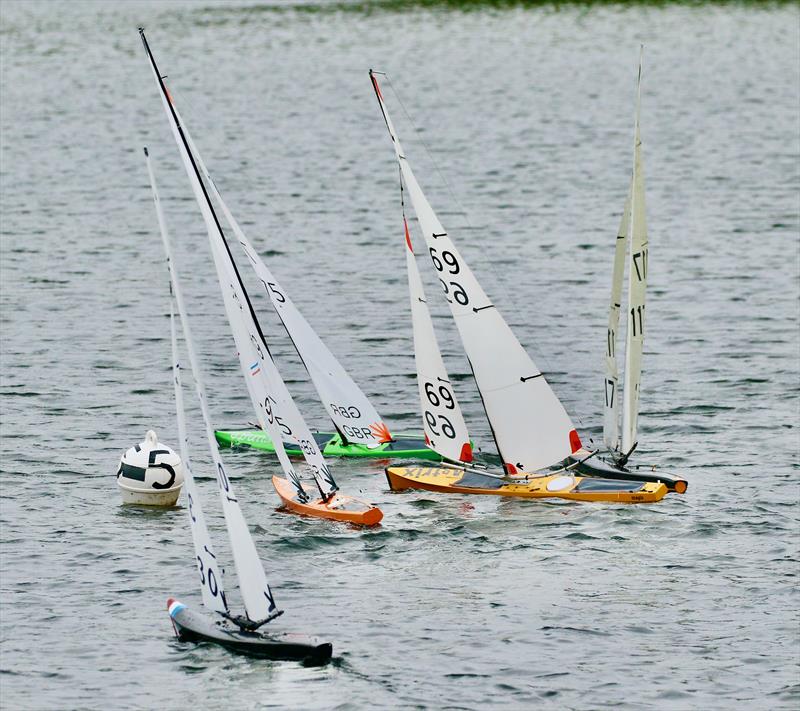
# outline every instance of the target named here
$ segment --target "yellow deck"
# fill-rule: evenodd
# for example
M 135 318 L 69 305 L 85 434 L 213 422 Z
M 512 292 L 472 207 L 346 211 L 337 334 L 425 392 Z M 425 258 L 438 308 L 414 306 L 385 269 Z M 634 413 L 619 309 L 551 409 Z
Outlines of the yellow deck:
M 666 495 L 667 487 L 662 483 L 618 481 L 613 482 L 585 477 L 574 477 L 569 474 L 562 473 L 544 477 L 521 479 L 519 483 L 494 480 L 486 476 L 472 475 L 463 469 L 439 467 L 387 467 L 386 473 L 390 488 L 394 491 L 410 489 L 419 489 L 443 493 L 453 493 L 487 495 L 527 498 L 555 498 L 591 502 L 636 503 L 649 503 L 658 501 Z M 471 481 L 463 484 L 462 478 Z

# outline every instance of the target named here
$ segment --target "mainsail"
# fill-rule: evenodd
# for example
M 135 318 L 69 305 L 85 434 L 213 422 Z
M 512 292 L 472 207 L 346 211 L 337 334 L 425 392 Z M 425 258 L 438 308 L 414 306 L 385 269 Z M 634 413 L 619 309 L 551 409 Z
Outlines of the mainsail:
M 645 208 L 645 191 L 640 132 L 640 111 L 642 60 L 641 54 L 637 82 L 633 173 L 632 177 L 630 218 L 631 230 L 630 257 L 628 267 L 628 307 L 623 397 L 622 454 L 626 459 L 637 443 L 637 433 L 645 320 L 645 302 L 648 262 L 648 241 Z
M 619 422 L 619 409 L 618 364 L 616 352 L 617 334 L 621 304 L 621 299 L 630 224 L 631 190 L 629 189 L 616 241 L 615 255 L 612 282 L 611 297 L 608 320 L 605 364 L 604 441 L 609 451 L 617 451 L 620 445 Z
M 181 321 L 186 346 L 195 382 L 195 386 L 218 483 L 226 525 L 247 617 L 255 621 L 263 620 L 275 615 L 277 610 L 265 573 L 229 478 L 222 463 L 207 407 L 207 401 L 201 368 L 193 347 L 190 328 L 178 277 L 175 268 L 168 234 L 164 224 L 149 156 L 146 151 L 148 165 L 171 281 L 172 291 Z M 197 564 L 207 566 L 209 560 L 204 557 Z M 185 446 L 185 431 L 181 436 L 181 447 Z M 221 585 L 221 577 L 215 574 L 215 578 Z
M 251 244 L 221 196 L 180 114 L 173 104 L 173 109 L 198 167 L 206 179 L 239 243 L 253 267 L 311 378 L 325 408 L 339 433 L 346 442 L 370 445 L 391 441 L 391 434 L 372 404 L 294 305 L 287 292 L 278 282 Z
M 294 486 L 300 499 L 308 498 L 284 450 L 282 437 L 286 436 L 299 444 L 323 497 L 327 498 L 338 488 L 309 429 L 296 407 L 271 357 L 250 301 L 230 252 L 221 227 L 174 109 L 145 37 L 141 32 L 142 38 L 168 119 L 195 196 L 205 222 L 228 318 L 237 348 L 241 368 L 261 426 L 270 434 L 285 473 Z
M 446 459 L 465 462 L 472 462 L 472 452 L 467 427 L 444 365 L 427 305 L 423 286 L 413 249 L 407 223 L 404 217 L 407 268 L 412 319 L 416 370 L 426 438 L 430 447 Z
M 425 239 L 430 257 L 438 276 L 469 360 L 498 449 L 508 473 L 520 471 L 532 472 L 562 461 L 581 448 L 580 440 L 568 414 L 548 383 L 483 290 L 438 219 L 417 182 L 400 144 L 374 74 L 369 73 L 393 143 L 400 170 Z
M 177 339 L 174 318 L 174 307 L 175 295 L 171 287 L 171 301 L 170 322 L 172 345 L 173 375 L 178 433 L 181 457 L 183 463 L 192 535 L 199 574 L 201 581 L 202 598 L 205 605 L 214 611 L 225 613 L 228 609 L 223 586 L 222 571 L 217 562 L 211 543 L 192 471 L 185 418 Z M 166 247 L 169 261 L 169 239 L 148 151 L 144 148 L 159 227 Z
M 192 535 L 198 571 L 200 578 L 203 603 L 210 609 L 225 614 L 228 610 L 223 584 L 222 570 L 213 551 L 191 467 L 183 402 L 177 339 L 175 326 L 173 297 L 171 301 L 170 320 L 172 347 L 173 373 L 177 420 L 181 456 L 184 472 Z

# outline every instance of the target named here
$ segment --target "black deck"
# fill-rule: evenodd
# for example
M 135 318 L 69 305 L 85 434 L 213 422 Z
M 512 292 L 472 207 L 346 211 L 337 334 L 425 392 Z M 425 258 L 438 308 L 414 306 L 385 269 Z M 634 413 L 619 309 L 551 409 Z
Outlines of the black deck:
M 332 654 L 332 645 L 306 635 L 286 633 L 269 634 L 258 632 L 244 632 L 221 618 L 217 621 L 205 615 L 195 613 L 183 606 L 170 616 L 178 637 L 181 641 L 208 642 L 218 644 L 234 651 L 256 657 L 277 660 L 292 660 L 299 661 L 308 666 L 324 665 L 330 661 Z
M 649 469 L 638 469 L 630 470 L 620 468 L 604 460 L 594 457 L 576 466 L 574 472 L 587 477 L 599 477 L 607 479 L 614 479 L 624 481 L 658 483 L 664 483 L 669 491 L 675 491 L 678 483 L 686 484 L 684 479 L 658 471 L 653 471 Z M 570 457 L 567 463 L 572 464 L 580 460 Z

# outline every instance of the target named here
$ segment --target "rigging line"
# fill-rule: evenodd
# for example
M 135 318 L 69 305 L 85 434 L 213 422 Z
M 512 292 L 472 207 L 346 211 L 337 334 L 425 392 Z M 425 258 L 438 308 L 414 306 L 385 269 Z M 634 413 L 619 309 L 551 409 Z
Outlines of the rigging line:
M 400 107 L 423 147 L 427 156 L 446 188 L 451 197 L 458 207 L 469 230 L 473 232 L 474 228 L 470 221 L 468 212 L 464 206 L 463 202 L 459 200 L 450 182 L 446 179 L 420 131 L 405 106 L 389 75 L 383 73 Z M 495 280 L 495 284 L 504 297 L 505 302 L 513 308 L 515 313 L 522 313 L 516 299 L 505 287 L 506 278 L 499 273 L 490 259 L 487 265 Z M 549 360 L 540 350 L 536 348 L 536 358 L 545 366 L 542 370 L 546 372 L 553 372 L 550 366 Z M 585 431 L 586 427 L 579 413 L 576 413 L 575 417 L 581 429 Z M 589 440 L 593 443 L 593 439 L 589 436 Z

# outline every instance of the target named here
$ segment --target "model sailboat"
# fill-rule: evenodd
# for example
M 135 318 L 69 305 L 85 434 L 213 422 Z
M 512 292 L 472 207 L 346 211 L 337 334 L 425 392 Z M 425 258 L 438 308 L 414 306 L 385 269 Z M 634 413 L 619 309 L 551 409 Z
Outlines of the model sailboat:
M 288 633 L 269 635 L 256 631 L 282 614 L 276 603 L 229 477 L 221 460 L 208 412 L 203 376 L 193 347 L 188 319 L 171 253 L 171 248 L 161 212 L 149 157 L 148 164 L 169 269 L 172 298 L 170 316 L 173 370 L 178 430 L 182 460 L 184 465 L 189 514 L 203 604 L 220 617 L 216 620 L 192 611 L 184 604 L 173 598 L 168 598 L 167 605 L 175 633 L 182 640 L 212 642 L 241 652 L 272 659 L 300 660 L 308 664 L 324 664 L 331 659 L 332 645 L 307 636 Z M 232 615 L 224 589 L 222 569 L 214 552 L 206 525 L 198 491 L 192 473 L 183 401 L 177 338 L 174 315 L 175 304 L 179 313 L 209 447 L 214 465 L 227 529 L 245 611 L 244 615 Z
M 174 111 L 143 34 L 142 38 L 161 92 L 162 100 L 188 176 L 207 228 L 213 257 L 228 319 L 237 349 L 240 365 L 252 403 L 261 427 L 270 434 L 276 445 L 276 452 L 286 477 L 273 477 L 273 483 L 286 508 L 297 513 L 368 525 L 378 524 L 383 514 L 377 507 L 341 493 L 316 442 L 284 383 L 272 358 L 248 295 L 231 255 L 221 227 L 200 174 L 185 133 Z M 306 491 L 293 467 L 283 446 L 283 436 L 292 438 L 297 442 L 308 465 L 319 493 L 319 499 Z M 163 229 L 163 217 L 160 213 L 160 203 L 156 201 L 160 224 Z
M 646 221 L 645 192 L 640 120 L 642 57 L 640 52 L 637 86 L 634 135 L 634 158 L 630 184 L 616 240 L 605 350 L 603 441 L 611 456 L 610 464 L 597 459 L 577 467 L 582 473 L 611 476 L 615 478 L 662 480 L 669 490 L 684 493 L 689 485 L 684 478 L 658 472 L 637 470 L 631 471 L 625 467 L 629 458 L 638 445 L 638 420 L 645 325 L 645 302 L 649 250 Z M 624 387 L 620 389 L 617 352 L 618 332 L 627 259 L 628 279 L 626 317 L 627 321 L 624 356 Z M 623 402 L 621 418 L 619 404 Z
M 391 489 L 418 488 L 437 491 L 537 498 L 552 497 L 589 501 L 642 502 L 657 501 L 667 493 L 667 487 L 662 482 L 628 481 L 574 476 L 571 470 L 594 454 L 585 450 L 566 410 L 482 288 L 438 219 L 415 177 L 402 148 L 385 104 L 375 73 L 370 72 L 372 83 L 391 138 L 400 169 L 401 188 L 409 194 L 431 261 L 439 279 L 470 363 L 504 468 L 504 474 L 493 474 L 473 468 L 433 467 L 389 467 L 386 471 Z M 441 450 L 443 457 L 455 459 Z M 415 326 L 415 349 L 417 345 L 417 330 Z M 465 465 L 467 458 L 457 457 Z
M 314 432 L 313 438 L 320 450 L 331 456 L 378 457 L 437 457 L 418 436 L 401 435 L 395 438 L 370 401 L 323 342 L 293 303 L 287 291 L 278 281 L 258 254 L 227 206 L 209 172 L 172 98 L 163 88 L 169 109 L 168 116 L 180 126 L 181 140 L 186 142 L 193 158 L 192 168 L 205 178 L 209 193 L 218 203 L 227 222 L 259 279 L 312 381 L 336 432 Z M 229 446 L 244 445 L 275 453 L 277 446 L 273 436 L 263 429 L 230 431 L 222 429 L 216 433 L 219 442 Z M 302 454 L 302 446 L 296 438 L 284 432 L 282 445 L 290 454 Z M 148 50 L 148 58 L 155 67 L 152 55 Z M 142 41 L 147 45 L 143 32 Z M 160 78 L 159 89 L 164 82 Z

